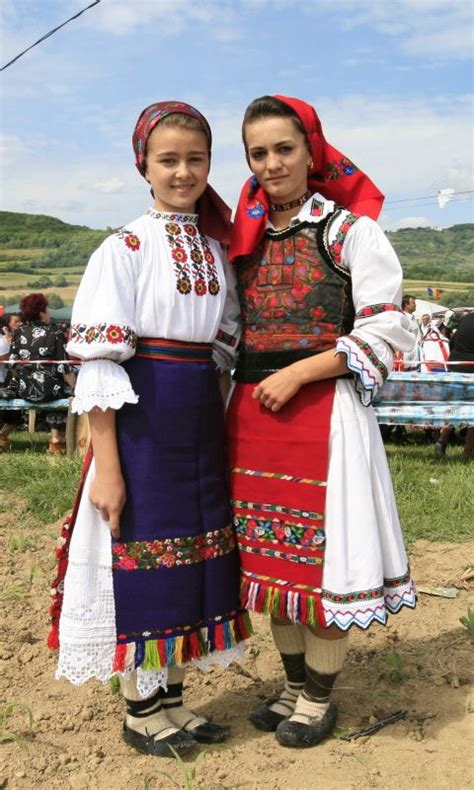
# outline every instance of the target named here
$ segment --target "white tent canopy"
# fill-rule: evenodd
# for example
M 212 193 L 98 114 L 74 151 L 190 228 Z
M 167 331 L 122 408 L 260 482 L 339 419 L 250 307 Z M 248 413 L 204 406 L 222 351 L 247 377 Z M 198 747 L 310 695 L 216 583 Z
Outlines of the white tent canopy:
M 416 297 L 416 306 L 415 317 L 419 320 L 423 314 L 428 314 L 431 316 L 435 313 L 447 313 L 449 317 L 453 311 L 449 308 L 442 305 L 437 302 L 433 302 L 421 299 L 418 297 Z

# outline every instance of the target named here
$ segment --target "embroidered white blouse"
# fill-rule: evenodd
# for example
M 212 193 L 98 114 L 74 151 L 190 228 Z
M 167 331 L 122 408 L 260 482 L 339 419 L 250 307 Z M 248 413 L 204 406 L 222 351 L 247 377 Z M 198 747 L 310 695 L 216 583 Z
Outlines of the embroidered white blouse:
M 233 368 L 240 332 L 240 321 L 235 276 L 219 243 L 199 232 L 196 214 L 165 213 L 149 209 L 147 213 L 106 239 L 91 257 L 79 287 L 72 312 L 71 335 L 67 347 L 68 355 L 87 361 L 80 368 L 72 408 L 77 413 L 90 411 L 94 407 L 119 409 L 125 402 L 134 403 L 138 400 L 126 371 L 120 364 L 134 355 L 137 338 L 146 337 L 213 343 L 213 357 L 221 372 Z
M 326 242 L 335 264 L 351 276 L 352 296 L 356 315 L 353 329 L 348 335 L 338 338 L 335 351 L 346 354 L 349 369 L 356 374 L 354 382 L 363 406 L 370 404 L 391 370 L 395 350 L 408 351 L 413 348 L 414 340 L 410 332 L 407 316 L 401 311 L 402 281 L 402 270 L 396 254 L 385 235 L 376 222 L 365 216 L 357 218 L 348 211 L 342 209 L 329 224 Z M 335 209 L 335 204 L 316 192 L 302 207 L 298 215 L 290 221 L 290 227 L 302 222 L 316 224 Z

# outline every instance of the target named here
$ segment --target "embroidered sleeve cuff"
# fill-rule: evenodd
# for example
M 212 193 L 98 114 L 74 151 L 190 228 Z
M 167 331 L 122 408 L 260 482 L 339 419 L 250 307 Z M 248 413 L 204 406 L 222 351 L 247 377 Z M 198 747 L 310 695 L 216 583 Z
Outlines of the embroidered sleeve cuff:
M 355 387 L 363 406 L 367 406 L 371 404 L 375 396 L 383 384 L 389 373 L 388 367 L 377 354 L 374 350 L 373 346 L 355 334 L 339 338 L 336 345 L 336 353 L 345 353 L 348 367 L 355 375 Z
M 236 335 L 229 334 L 220 329 L 219 330 L 213 345 L 213 357 L 214 361 L 221 372 L 232 370 L 235 367 L 237 355 L 237 348 L 239 337 Z
M 138 397 L 132 388 L 128 374 L 120 365 L 110 360 L 93 360 L 84 363 L 81 367 L 76 385 L 74 398 L 72 402 L 72 412 L 79 414 L 90 411 L 95 407 L 99 407 L 104 411 L 108 408 L 119 409 L 126 403 L 138 403 Z
M 92 324 L 75 322 L 71 324 L 70 337 L 67 347 L 67 351 L 70 356 L 86 360 L 100 358 L 111 359 L 118 362 L 122 362 L 134 355 L 137 339 L 134 329 L 130 325 L 103 323 Z

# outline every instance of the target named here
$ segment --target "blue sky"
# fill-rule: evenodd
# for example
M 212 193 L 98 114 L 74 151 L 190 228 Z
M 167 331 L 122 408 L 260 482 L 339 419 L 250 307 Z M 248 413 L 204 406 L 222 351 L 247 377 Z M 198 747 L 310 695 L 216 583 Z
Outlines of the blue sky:
M 268 93 L 281 93 L 305 99 L 317 107 L 327 139 L 367 172 L 386 195 L 386 206 L 380 220 L 383 227 L 442 226 L 473 221 L 472 195 L 456 194 L 473 190 L 472 111 L 472 3 L 468 0 L 144 0 L 104 0 L 1 73 L 1 209 L 49 214 L 69 222 L 97 227 L 119 226 L 140 215 L 150 202 L 147 186 L 134 168 L 130 137 L 138 114 L 150 102 L 175 98 L 193 103 L 209 118 L 215 138 L 211 182 L 233 207 L 248 171 L 239 137 L 242 112 L 253 98 Z M 88 5 L 91 0 L 0 0 L 2 64 L 61 22 Z M 432 196 L 447 186 L 456 190 L 455 198 L 441 210 Z

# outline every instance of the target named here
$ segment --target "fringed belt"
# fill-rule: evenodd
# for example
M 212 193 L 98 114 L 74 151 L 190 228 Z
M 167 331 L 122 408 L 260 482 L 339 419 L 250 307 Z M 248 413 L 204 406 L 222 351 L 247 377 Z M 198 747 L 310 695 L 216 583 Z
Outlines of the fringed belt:
M 234 377 L 236 381 L 244 383 L 255 383 L 260 381 L 279 370 L 300 360 L 317 355 L 326 349 L 317 350 L 313 348 L 311 349 L 296 349 L 277 351 L 272 351 L 250 352 L 242 349 L 239 354 L 238 362 L 234 373 Z M 342 374 L 339 378 L 351 378 L 353 374 Z
M 157 338 L 139 338 L 137 342 L 136 353 L 136 357 L 145 358 L 156 360 L 165 360 L 181 362 L 212 362 L 212 343 L 198 343 Z

